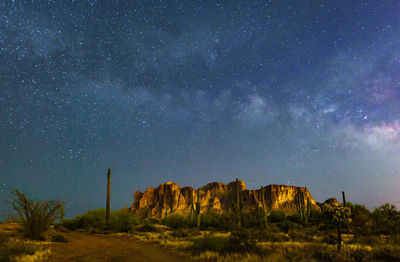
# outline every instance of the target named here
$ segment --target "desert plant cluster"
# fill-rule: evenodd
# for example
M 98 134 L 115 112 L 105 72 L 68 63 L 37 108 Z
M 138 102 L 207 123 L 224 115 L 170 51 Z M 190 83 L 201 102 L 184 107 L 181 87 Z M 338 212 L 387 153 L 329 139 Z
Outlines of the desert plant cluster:
M 339 205 L 324 204 L 320 209 L 313 208 L 303 194 L 298 198 L 296 213 L 289 215 L 278 209 L 267 209 L 264 200 L 259 208 L 245 209 L 238 186 L 231 197 L 233 205 L 228 212 L 220 213 L 213 211 L 202 213 L 199 200 L 193 204 L 188 215 L 166 214 L 163 218 L 141 217 L 130 209 L 126 208 L 115 211 L 110 211 L 109 203 L 110 195 L 107 189 L 107 209 L 99 209 L 91 210 L 72 219 L 64 219 L 63 202 L 57 200 L 51 201 L 32 200 L 18 191 L 13 192 L 15 199 L 10 203 L 14 211 L 14 220 L 22 226 L 22 234 L 28 239 L 67 243 L 68 239 L 62 234 L 57 233 L 44 237 L 51 226 L 57 232 L 80 232 L 86 234 L 124 234 L 132 239 L 153 242 L 191 254 L 193 258 L 205 261 L 276 261 L 400 261 L 400 212 L 394 205 L 385 204 L 371 211 L 364 206 L 346 202 L 343 193 L 343 203 Z M 11 256 L 28 255 L 35 253 L 34 246 L 8 237 L 0 240 L 0 249 L 4 255 L 1 261 L 10 261 Z

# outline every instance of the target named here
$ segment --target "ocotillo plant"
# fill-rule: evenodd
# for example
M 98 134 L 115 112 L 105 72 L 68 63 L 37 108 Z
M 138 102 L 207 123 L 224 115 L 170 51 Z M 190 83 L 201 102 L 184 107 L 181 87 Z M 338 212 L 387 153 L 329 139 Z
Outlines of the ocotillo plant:
M 262 210 L 264 214 L 264 218 L 265 226 L 267 226 L 268 222 L 268 215 L 266 206 L 265 202 L 264 189 L 262 185 L 261 187 L 261 196 L 262 206 Z
M 196 216 L 196 225 L 199 229 L 201 221 L 200 210 L 200 189 L 198 189 L 197 192 L 197 200 L 195 210 L 194 209 Z
M 110 196 L 111 178 L 111 170 L 109 167 L 107 177 L 107 188 L 106 205 L 106 224 L 109 225 L 110 211 Z

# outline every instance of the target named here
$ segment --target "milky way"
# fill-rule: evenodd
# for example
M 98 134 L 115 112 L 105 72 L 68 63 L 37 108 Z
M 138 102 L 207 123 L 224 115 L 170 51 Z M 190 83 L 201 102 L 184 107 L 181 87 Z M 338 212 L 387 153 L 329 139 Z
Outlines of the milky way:
M 33 198 L 60 198 L 68 202 L 67 216 L 71 217 L 87 210 L 104 206 L 107 168 L 112 168 L 112 207 L 116 209 L 132 203 L 133 192 L 171 180 L 181 185 L 197 187 L 213 181 L 229 182 L 239 176 L 251 188 L 274 183 L 307 186 L 318 202 L 330 197 L 339 197 L 342 190 L 346 191 L 348 200 L 363 204 L 370 208 L 388 202 L 394 203 L 400 200 L 400 18 L 400 4 L 396 1 L 297 1 L 1 1 L 0 9 L 0 199 L 6 199 L 11 189 L 18 188 Z

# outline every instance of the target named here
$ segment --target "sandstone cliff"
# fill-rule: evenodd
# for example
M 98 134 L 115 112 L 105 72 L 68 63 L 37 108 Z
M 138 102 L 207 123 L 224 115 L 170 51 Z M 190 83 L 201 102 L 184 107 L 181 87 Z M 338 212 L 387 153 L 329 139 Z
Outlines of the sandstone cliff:
M 134 194 L 134 202 L 131 209 L 142 216 L 164 218 L 167 209 L 168 214 L 188 214 L 190 211 L 190 205 L 197 201 L 196 189 L 189 187 L 179 187 L 176 183 L 170 182 L 161 184 L 158 188 L 150 187 L 143 193 L 137 190 Z M 292 214 L 296 212 L 296 204 L 300 196 L 300 192 L 304 192 L 306 201 L 310 201 L 313 208 L 320 209 L 306 187 L 301 187 L 282 185 L 276 185 L 272 184 L 264 188 L 265 200 L 266 204 L 269 209 L 281 209 L 287 214 Z M 226 185 L 219 182 L 213 182 L 200 188 L 200 195 L 201 213 L 213 210 L 219 213 L 227 212 L 231 207 L 233 198 L 235 200 L 236 182 L 232 182 Z M 262 206 L 261 197 L 261 190 L 248 190 L 244 182 L 239 179 L 239 190 L 243 200 L 245 209 L 257 208 Z

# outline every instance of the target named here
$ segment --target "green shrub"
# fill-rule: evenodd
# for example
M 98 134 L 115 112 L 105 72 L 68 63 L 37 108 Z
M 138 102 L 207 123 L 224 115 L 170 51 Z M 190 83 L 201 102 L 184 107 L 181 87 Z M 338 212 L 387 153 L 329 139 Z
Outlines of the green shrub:
M 173 231 L 171 235 L 176 238 L 184 238 L 189 236 L 189 232 L 187 230 L 183 229 L 181 229 Z
M 296 224 L 293 222 L 287 221 L 283 221 L 285 222 L 280 222 L 276 223 L 276 224 L 281 231 L 285 233 L 287 233 L 292 230 L 296 228 Z
M 96 229 L 105 230 L 106 228 L 106 214 L 105 209 L 100 209 L 90 210 L 86 213 L 76 217 L 74 220 L 75 226 L 77 228 L 86 229 L 93 228 L 91 229 Z
M 204 237 L 197 239 L 194 240 L 192 248 L 194 252 L 198 253 L 206 251 L 222 252 L 224 250 L 224 246 L 225 242 L 224 238 L 217 237 L 213 237 L 208 235 L 204 236 Z
M 15 258 L 24 255 L 29 255 L 34 254 L 35 250 L 35 248 L 33 245 L 24 243 L 23 241 L 11 241 L 6 237 L 2 237 L 2 239 L 0 243 L 0 261 L 5 262 L 11 261 L 15 261 Z
M 125 210 L 121 210 L 119 211 L 111 212 L 110 217 L 110 222 L 109 229 L 114 231 L 117 232 L 129 232 L 135 229 L 135 228 L 140 222 L 139 218 L 133 213 Z
M 269 217 L 269 221 L 272 223 L 282 222 L 285 221 L 285 213 L 281 210 L 272 210 L 270 215 Z
M 226 223 L 229 218 L 227 215 L 219 214 L 218 212 L 214 211 L 208 211 L 210 212 L 202 213 L 201 216 L 201 227 L 204 228 L 226 229 Z
M 169 216 L 163 220 L 163 224 L 167 226 L 175 229 L 186 228 L 189 226 L 189 220 L 187 217 L 179 215 L 171 215 Z
M 73 219 L 64 219 L 62 226 L 70 230 L 84 229 L 89 232 L 108 230 L 119 232 L 128 232 L 133 230 L 140 222 L 139 218 L 133 213 L 126 210 L 122 210 L 116 211 L 110 213 L 110 222 L 108 226 L 106 224 L 105 209 L 94 209 L 96 210 L 91 210 Z
M 155 232 L 157 231 L 155 227 L 152 225 L 148 223 L 141 225 L 137 227 L 136 226 L 136 231 L 141 232 Z
M 245 253 L 250 252 L 257 252 L 256 237 L 255 231 L 246 229 L 240 229 L 242 230 L 232 232 L 226 244 L 225 243 L 224 251 L 232 253 L 235 252 Z
M 11 207 L 16 213 L 16 215 L 10 215 L 23 227 L 26 237 L 37 240 L 41 239 L 43 233 L 47 231 L 54 222 L 59 216 L 60 210 L 64 207 L 64 203 L 58 200 L 33 200 L 28 198 L 22 193 L 17 190 L 14 190 L 13 194 L 15 198 L 10 202 Z
M 50 240 L 52 242 L 64 242 L 64 243 L 68 242 L 68 240 L 64 235 L 58 234 L 57 235 L 53 235 Z

